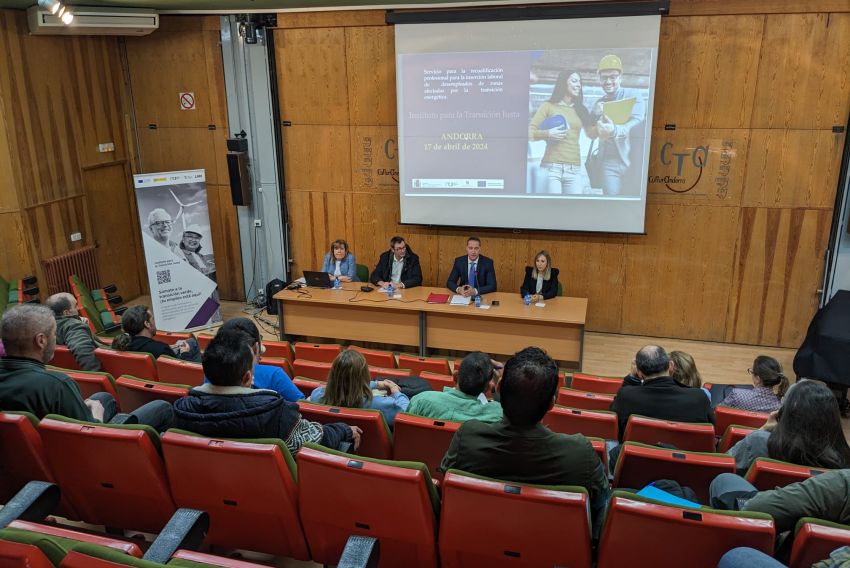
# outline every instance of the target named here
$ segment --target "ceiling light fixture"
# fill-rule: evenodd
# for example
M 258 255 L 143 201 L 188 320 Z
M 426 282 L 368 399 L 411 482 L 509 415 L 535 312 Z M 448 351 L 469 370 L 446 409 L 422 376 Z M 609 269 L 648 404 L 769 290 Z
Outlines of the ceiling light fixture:
M 63 14 L 61 18 L 62 22 L 66 25 L 68 25 L 72 23 L 74 18 L 74 14 L 69 10 Z
M 71 11 L 70 7 L 57 0 L 38 0 L 38 6 L 43 9 L 48 11 L 53 15 L 60 19 L 65 25 L 71 24 L 74 18 L 73 12 Z

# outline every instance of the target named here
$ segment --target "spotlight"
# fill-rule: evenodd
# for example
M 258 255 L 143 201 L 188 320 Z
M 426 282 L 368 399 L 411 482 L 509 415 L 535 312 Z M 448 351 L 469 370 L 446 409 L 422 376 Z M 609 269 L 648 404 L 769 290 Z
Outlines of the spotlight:
M 56 14 L 57 17 L 61 19 L 64 15 L 66 11 L 66 7 L 65 6 L 60 4 L 60 7 L 57 13 Z
M 70 11 L 66 11 L 62 16 L 61 18 L 62 22 L 66 25 L 70 25 L 73 21 L 74 17 L 74 14 Z
M 57 0 L 38 0 L 38 5 L 44 9 L 48 10 L 51 14 L 55 15 L 59 10 L 62 4 Z

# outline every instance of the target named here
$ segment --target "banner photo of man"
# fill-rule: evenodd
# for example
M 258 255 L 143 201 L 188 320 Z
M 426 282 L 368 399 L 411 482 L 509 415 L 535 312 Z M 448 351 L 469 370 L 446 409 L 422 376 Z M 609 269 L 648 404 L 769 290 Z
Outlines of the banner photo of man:
M 158 328 L 168 331 L 180 331 L 203 327 L 221 322 L 220 303 L 216 280 L 216 268 L 211 236 L 204 170 L 182 171 L 135 175 L 134 180 L 154 315 Z

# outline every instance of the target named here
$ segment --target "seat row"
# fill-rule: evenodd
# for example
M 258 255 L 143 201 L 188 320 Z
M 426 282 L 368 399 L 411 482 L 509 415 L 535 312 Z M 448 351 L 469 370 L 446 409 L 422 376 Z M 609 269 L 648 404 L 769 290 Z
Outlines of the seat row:
M 447 566 L 509 565 L 514 566 L 568 565 L 589 567 L 592 560 L 586 491 L 573 487 L 540 488 L 477 477 L 451 470 L 440 483 L 442 497 L 423 463 L 379 460 L 308 445 L 299 452 L 296 462 L 280 440 L 215 440 L 172 429 L 160 438 L 147 427 L 94 425 L 51 416 L 34 425 L 28 417 L 6 413 L 0 423 L 14 420 L 43 444 L 44 471 L 28 472 L 28 477 L 57 482 L 64 495 L 62 515 L 94 524 L 158 533 L 179 506 L 206 511 L 211 516 L 207 544 L 228 548 L 238 548 L 335 565 L 349 535 L 375 536 L 381 543 L 381 566 Z M 770 554 L 774 536 L 773 522 L 767 515 L 723 513 L 704 508 L 693 510 L 669 506 L 615 490 L 600 540 L 598 567 L 617 566 L 639 557 L 647 565 L 664 565 L 672 557 L 685 566 L 713 566 L 725 551 L 736 546 L 751 546 Z M 665 534 L 664 547 L 646 534 Z M 639 452 L 661 449 L 635 446 Z

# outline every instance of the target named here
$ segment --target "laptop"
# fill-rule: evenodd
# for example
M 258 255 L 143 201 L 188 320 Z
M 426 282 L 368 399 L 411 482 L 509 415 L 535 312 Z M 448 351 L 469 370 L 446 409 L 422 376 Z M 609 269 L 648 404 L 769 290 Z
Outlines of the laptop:
M 304 276 L 307 286 L 318 288 L 331 288 L 331 283 L 329 274 L 325 272 L 309 271 L 304 271 Z

